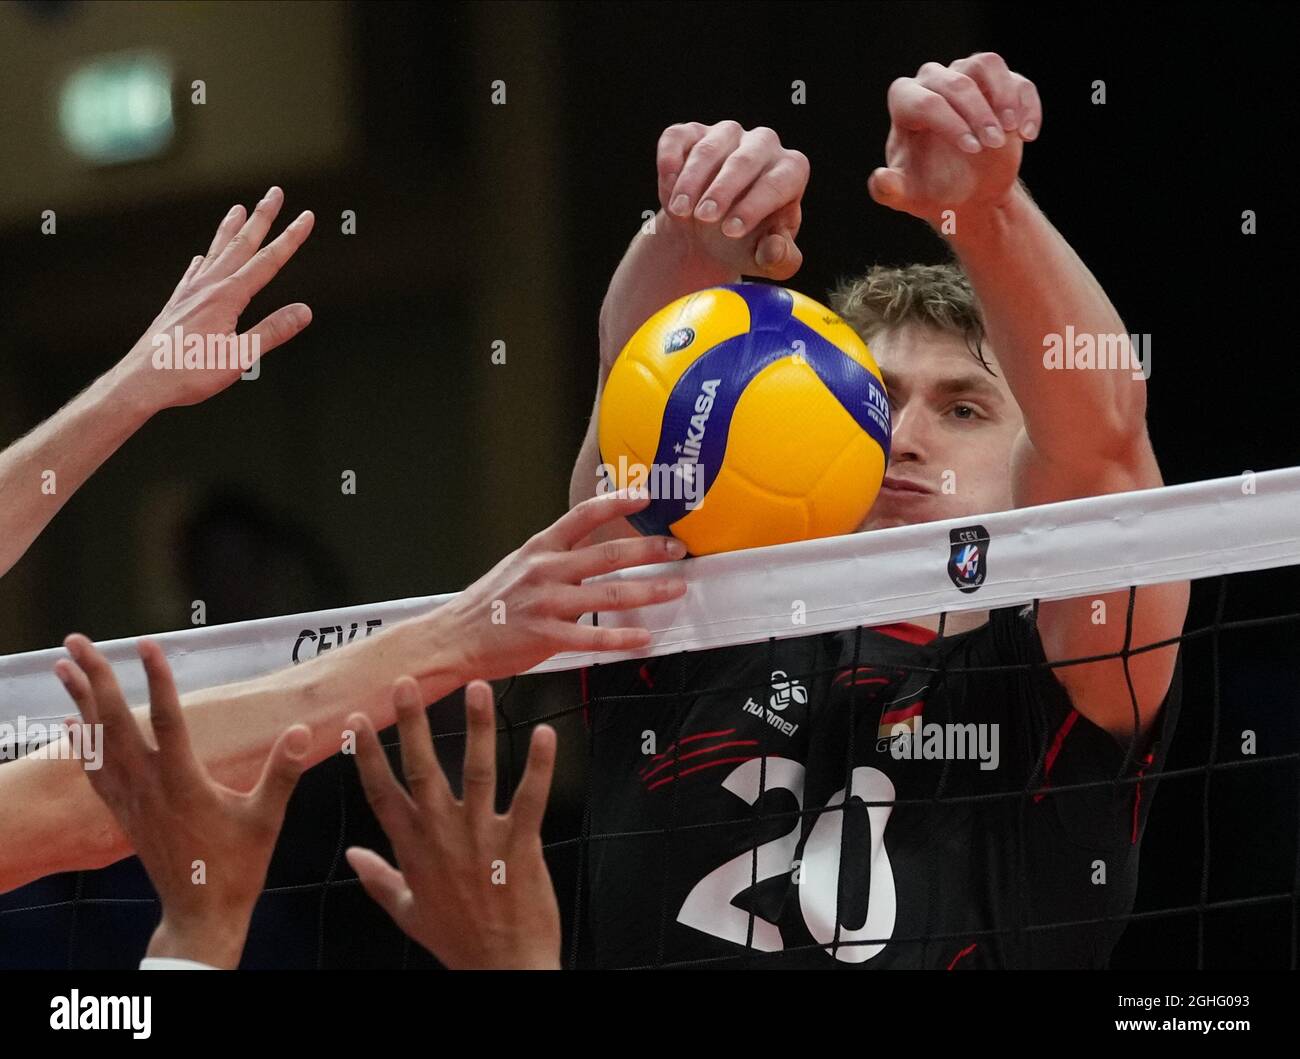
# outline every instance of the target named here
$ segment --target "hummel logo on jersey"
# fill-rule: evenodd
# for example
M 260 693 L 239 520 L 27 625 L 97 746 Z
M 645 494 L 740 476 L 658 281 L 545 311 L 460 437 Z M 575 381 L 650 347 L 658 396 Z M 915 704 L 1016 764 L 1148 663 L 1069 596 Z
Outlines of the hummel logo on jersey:
M 803 705 L 807 703 L 808 699 L 807 689 L 796 679 L 787 679 L 787 674 L 783 671 L 773 671 L 771 678 L 773 693 L 770 697 L 769 704 L 773 710 L 782 711 L 792 702 Z
M 800 724 L 782 718 L 777 711 L 783 711 L 792 704 L 805 705 L 808 700 L 807 689 L 798 680 L 790 678 L 784 671 L 777 670 L 772 673 L 771 680 L 772 694 L 769 699 L 770 708 L 765 708 L 751 696 L 742 706 L 746 712 L 763 719 L 770 725 L 788 737 L 793 735 L 799 729 Z

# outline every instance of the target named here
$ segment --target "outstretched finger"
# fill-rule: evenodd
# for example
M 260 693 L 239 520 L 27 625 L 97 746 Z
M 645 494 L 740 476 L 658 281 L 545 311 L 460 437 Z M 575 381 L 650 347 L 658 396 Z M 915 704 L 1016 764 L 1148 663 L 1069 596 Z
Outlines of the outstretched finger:
M 417 683 L 412 677 L 407 676 L 396 682 L 393 691 L 393 701 L 397 716 L 403 774 L 412 797 L 417 804 L 431 806 L 436 812 L 453 800 L 449 784 L 433 749 L 431 729 Z
M 555 558 L 553 570 L 558 579 L 570 583 L 577 583 L 589 578 L 628 568 L 674 561 L 686 557 L 686 546 L 679 540 L 669 536 L 642 536 L 618 538 L 574 549 Z
M 530 742 L 528 758 L 524 773 L 514 795 L 510 810 L 512 828 L 517 835 L 539 836 L 551 785 L 556 755 L 556 732 L 549 725 L 541 724 L 534 728 Z
M 647 493 L 624 490 L 586 499 L 574 507 L 549 527 L 538 534 L 535 540 L 541 547 L 567 552 L 597 529 L 619 518 L 626 517 L 643 509 L 651 502 Z
M 164 758 L 164 768 L 170 772 L 181 769 L 190 769 L 195 762 L 178 695 L 171 671 L 159 645 L 151 640 L 143 639 L 138 642 L 137 649 L 147 676 L 150 700 L 150 722 L 160 755 Z
M 245 209 L 242 204 L 235 204 L 223 219 L 214 235 L 207 252 L 199 268 L 199 273 L 206 272 L 209 267 L 216 262 L 230 241 L 243 225 L 246 218 Z
M 104 657 L 87 638 L 79 634 L 72 634 L 65 641 L 65 646 L 87 678 L 94 698 L 99 723 L 103 726 L 104 738 L 119 754 L 147 755 L 151 751 L 124 699 L 112 668 Z
M 83 721 L 89 725 L 100 723 L 97 707 L 89 681 L 85 674 L 76 663 L 66 659 L 60 659 L 55 663 L 54 672 L 76 705 Z
M 636 609 L 672 601 L 684 595 L 688 588 L 684 578 L 676 577 L 610 578 L 592 580 L 580 586 L 556 586 L 551 592 L 547 601 L 548 611 L 563 620 L 576 620 L 583 614 L 597 612 L 612 612 Z
M 557 653 L 562 651 L 583 652 L 610 652 L 639 651 L 649 646 L 652 638 L 649 630 L 639 627 L 613 627 L 563 623 L 558 621 L 551 631 L 553 642 L 557 644 Z
M 93 788 L 115 813 L 121 788 L 115 759 L 106 759 L 96 751 L 96 740 L 90 724 L 82 716 L 72 715 L 63 719 L 64 731 L 59 739 L 67 741 L 66 752 L 67 757 L 80 759 L 87 779 Z
M 269 315 L 248 331 L 248 335 L 257 340 L 249 345 L 254 351 L 253 362 L 258 359 L 267 352 L 287 342 L 301 332 L 311 323 L 312 313 L 309 307 L 302 303 L 296 303 L 282 307 Z
M 282 733 L 274 745 L 264 765 L 258 783 L 250 793 L 249 802 L 255 813 L 264 821 L 274 822 L 278 828 L 283 819 L 288 802 L 307 764 L 306 754 L 311 742 L 310 729 L 300 724 L 291 727 Z
M 244 297 L 249 300 L 267 284 L 293 256 L 310 233 L 314 224 L 314 215 L 309 211 L 304 211 L 272 242 L 252 255 L 230 278 L 240 289 Z
M 415 806 L 394 775 L 369 718 L 360 713 L 349 716 L 348 723 L 356 735 L 356 758 L 363 791 L 382 828 L 396 847 L 409 837 Z
M 362 847 L 349 847 L 345 853 L 346 859 L 353 869 L 366 892 L 393 920 L 399 927 L 403 926 L 407 919 L 414 900 L 413 894 L 407 885 L 403 874 L 391 865 L 381 856 L 372 850 Z
M 477 679 L 468 685 L 465 692 L 466 704 L 467 738 L 463 770 L 463 799 L 468 815 L 473 819 L 493 813 L 495 809 L 496 779 L 496 742 L 495 717 L 492 688 L 485 682 Z
M 272 186 L 258 203 L 245 223 L 228 242 L 212 266 L 211 271 L 216 278 L 224 278 L 237 272 L 258 252 L 283 204 L 284 199 L 283 192 L 279 187 Z

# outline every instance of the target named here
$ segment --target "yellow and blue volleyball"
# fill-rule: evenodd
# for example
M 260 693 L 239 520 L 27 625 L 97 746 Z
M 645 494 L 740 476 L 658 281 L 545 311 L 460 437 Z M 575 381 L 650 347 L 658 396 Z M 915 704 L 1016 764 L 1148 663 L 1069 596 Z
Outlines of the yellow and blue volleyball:
M 645 488 L 652 502 L 631 520 L 645 534 L 671 533 L 698 555 L 854 532 L 861 525 L 877 495 L 889 459 L 890 405 L 880 372 L 866 344 L 841 317 L 811 298 L 779 286 L 745 283 L 704 289 L 669 304 L 644 323 L 623 348 L 610 373 L 600 403 L 598 431 L 604 478 L 607 488 Z

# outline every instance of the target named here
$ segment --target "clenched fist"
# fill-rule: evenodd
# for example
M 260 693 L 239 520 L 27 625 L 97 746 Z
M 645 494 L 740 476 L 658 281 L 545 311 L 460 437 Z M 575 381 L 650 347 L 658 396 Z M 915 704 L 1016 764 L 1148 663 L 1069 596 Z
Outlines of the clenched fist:
M 809 178 L 809 161 L 801 152 L 784 147 L 774 130 L 763 127 L 747 130 L 735 121 L 724 121 L 710 126 L 695 122 L 670 126 L 660 137 L 657 153 L 658 194 L 668 224 L 679 227 L 702 253 L 731 268 L 735 273 L 785 281 L 795 274 L 803 261 L 795 241 L 802 219 L 800 203 Z
M 1042 124 L 1042 107 L 1033 82 L 1009 69 L 1004 59 L 993 53 L 979 53 L 944 66 L 934 62 L 923 65 L 914 77 L 896 79 L 887 93 L 891 126 L 886 145 L 886 165 L 873 171 L 868 191 L 877 202 L 937 225 L 946 209 L 959 214 L 981 213 L 1002 203 L 1016 185 L 1024 142 L 1036 139 Z

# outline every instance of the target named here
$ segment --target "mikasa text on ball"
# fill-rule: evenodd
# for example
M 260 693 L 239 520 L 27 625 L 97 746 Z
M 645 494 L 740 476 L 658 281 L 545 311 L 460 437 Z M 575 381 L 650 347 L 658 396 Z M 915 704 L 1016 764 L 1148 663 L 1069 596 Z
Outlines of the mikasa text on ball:
M 641 487 L 650 492 L 651 504 L 631 520 L 646 534 L 673 533 L 696 555 L 853 532 L 865 518 L 880 488 L 888 458 L 890 435 L 889 402 L 873 355 L 848 324 L 820 303 L 784 287 L 747 283 L 706 289 L 675 301 L 648 319 L 631 338 L 612 367 L 600 405 L 599 445 L 609 488 Z

